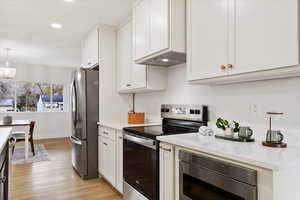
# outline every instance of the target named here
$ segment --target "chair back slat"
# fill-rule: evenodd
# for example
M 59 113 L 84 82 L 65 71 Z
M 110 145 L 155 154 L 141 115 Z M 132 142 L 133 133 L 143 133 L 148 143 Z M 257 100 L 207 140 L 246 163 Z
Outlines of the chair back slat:
M 31 121 L 30 123 L 30 127 L 29 132 L 30 137 L 33 137 L 33 134 L 36 121 L 35 123 L 35 121 Z

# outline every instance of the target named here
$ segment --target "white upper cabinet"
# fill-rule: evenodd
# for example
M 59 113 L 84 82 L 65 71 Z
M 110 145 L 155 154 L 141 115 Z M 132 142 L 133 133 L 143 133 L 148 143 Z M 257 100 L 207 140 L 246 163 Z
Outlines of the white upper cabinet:
M 167 83 L 167 70 L 164 68 L 153 66 L 149 66 L 141 65 L 137 64 L 133 61 L 132 52 L 135 52 L 135 47 L 132 42 L 133 40 L 132 25 L 132 21 L 130 20 L 118 29 L 117 53 L 118 51 L 117 60 L 117 72 L 118 88 L 119 92 L 124 93 L 138 93 L 154 91 L 165 90 Z
M 149 3 L 150 7 L 150 53 L 155 53 L 169 48 L 169 19 L 168 21 L 169 15 L 169 0 L 148 0 L 151 2 Z
M 130 62 L 132 63 L 131 72 L 131 89 L 147 88 L 147 66 L 143 65 L 135 64 L 134 62 Z
M 187 33 L 188 31 L 187 54 L 188 80 L 193 83 L 214 84 L 260 80 L 299 75 L 299 46 L 298 23 L 299 19 L 298 4 L 297 0 L 282 1 L 278 0 L 241 0 L 237 1 L 233 0 L 187 0 Z
M 297 65 L 299 62 L 298 50 L 299 46 L 298 18 L 298 0 L 290 0 L 286 1 L 274 0 L 240 0 L 236 2 L 236 42 L 235 40 L 236 51 L 235 60 L 231 61 L 234 65 L 233 70 L 234 73 L 241 73 L 250 71 L 263 70 L 280 67 L 287 66 Z
M 94 67 L 98 65 L 99 61 L 99 31 L 98 27 L 96 27 L 88 33 L 86 37 L 82 40 L 81 45 L 81 67 L 88 68 Z
M 133 42 L 135 49 L 133 57 L 136 63 L 141 64 L 164 66 L 169 66 L 186 62 L 186 37 L 185 8 L 186 10 L 185 0 L 138 0 L 133 7 Z
M 131 87 L 131 73 L 133 61 L 129 58 L 132 58 L 132 39 L 131 41 L 132 33 L 132 28 L 131 23 L 128 23 L 120 29 L 119 30 L 117 36 L 118 43 L 117 46 L 117 64 L 118 68 L 117 72 L 118 76 L 118 89 L 121 90 L 126 90 Z
M 228 51 L 228 19 L 229 9 L 225 5 L 228 0 L 190 0 L 188 6 L 188 47 L 189 47 L 187 56 L 189 69 L 189 80 L 192 80 L 200 78 L 207 78 L 227 75 L 226 74 L 225 70 L 220 67 L 229 62 Z
M 135 59 L 140 58 L 147 54 L 149 52 L 150 48 L 150 28 L 149 23 L 150 25 L 149 15 L 150 13 L 149 0 L 142 0 L 137 3 L 133 11 L 134 18 L 133 19 L 135 37 L 134 44 L 135 44 L 134 57 Z

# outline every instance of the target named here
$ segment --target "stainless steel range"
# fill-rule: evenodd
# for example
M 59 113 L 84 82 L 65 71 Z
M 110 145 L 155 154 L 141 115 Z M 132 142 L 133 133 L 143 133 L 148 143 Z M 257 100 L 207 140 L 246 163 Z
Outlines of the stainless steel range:
M 157 136 L 198 132 L 199 127 L 207 125 L 207 107 L 200 105 L 162 105 L 161 110 L 161 115 L 163 119 L 162 126 L 147 126 L 124 128 L 123 153 L 124 158 L 123 161 L 124 185 L 124 200 L 159 200 L 159 141 L 155 139 Z

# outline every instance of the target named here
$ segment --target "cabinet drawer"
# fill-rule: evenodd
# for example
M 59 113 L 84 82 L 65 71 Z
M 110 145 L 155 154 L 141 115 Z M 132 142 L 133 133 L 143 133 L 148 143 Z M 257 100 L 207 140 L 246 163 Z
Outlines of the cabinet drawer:
M 111 140 L 115 141 L 116 135 L 116 131 L 113 129 L 106 127 L 100 127 L 99 131 L 99 135 L 104 137 L 107 138 L 111 139 Z

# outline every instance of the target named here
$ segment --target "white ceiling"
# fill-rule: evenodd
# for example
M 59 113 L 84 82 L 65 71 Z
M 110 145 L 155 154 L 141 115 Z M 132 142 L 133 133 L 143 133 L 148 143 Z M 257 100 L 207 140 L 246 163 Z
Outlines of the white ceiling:
M 11 62 L 46 65 L 51 66 L 76 67 L 80 64 L 80 41 L 91 28 L 98 23 L 112 25 L 119 25 L 130 13 L 131 7 L 133 0 L 75 0 L 71 3 L 68 3 L 63 0 L 0 0 L 0 59 L 4 60 L 5 48 L 12 48 L 13 50 L 10 54 Z M 51 29 L 50 24 L 55 22 L 60 23 L 64 26 L 59 30 Z

